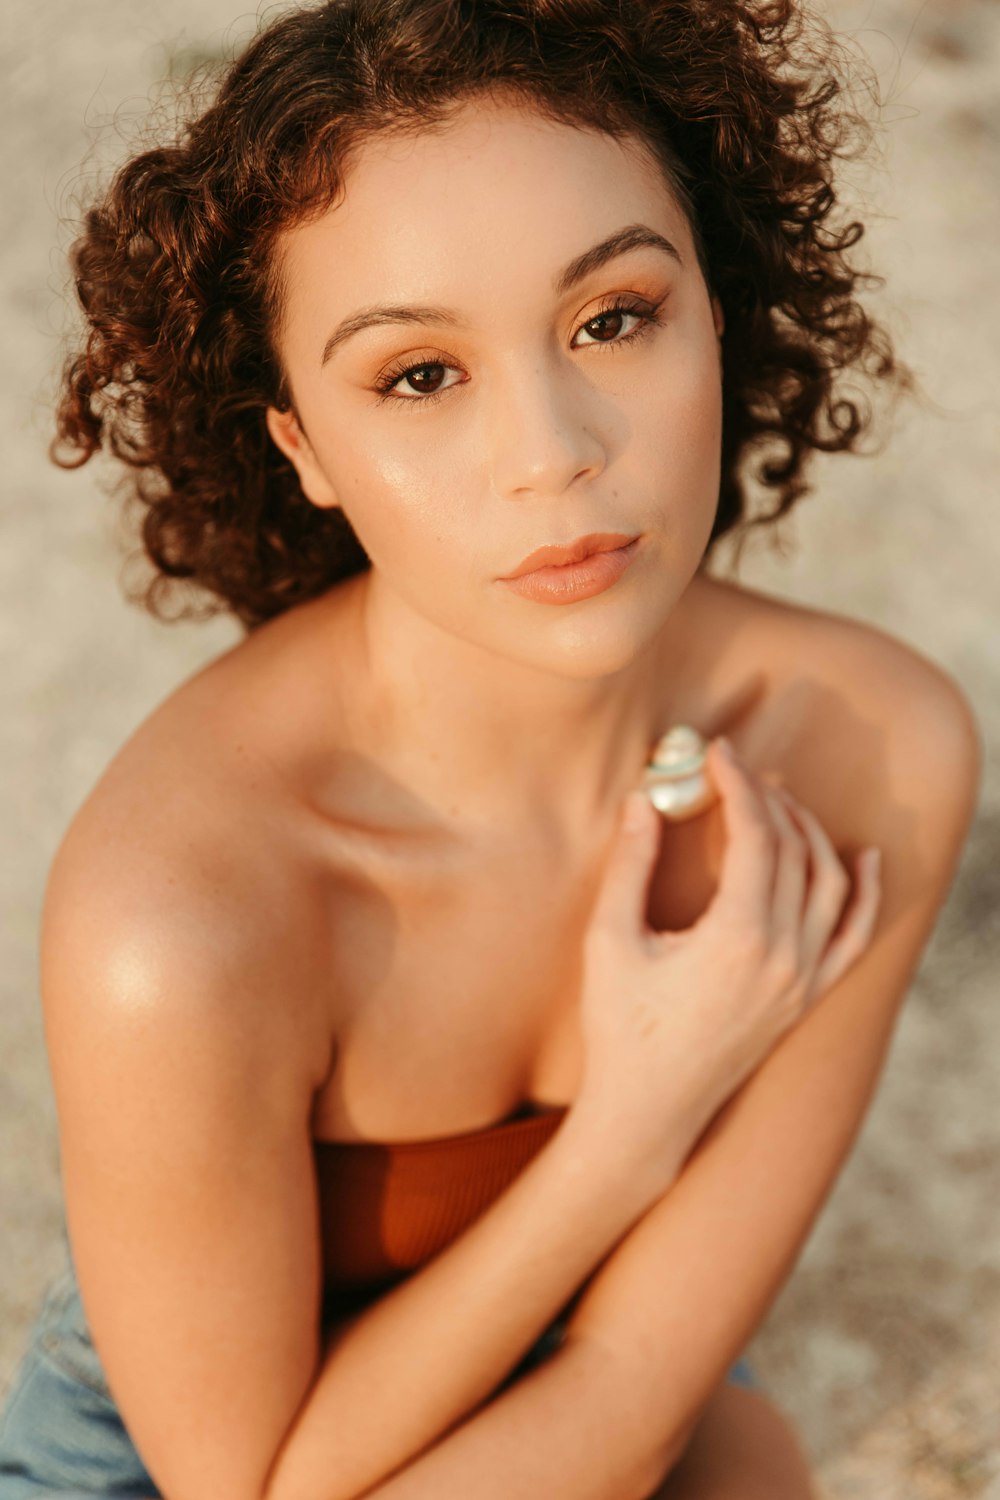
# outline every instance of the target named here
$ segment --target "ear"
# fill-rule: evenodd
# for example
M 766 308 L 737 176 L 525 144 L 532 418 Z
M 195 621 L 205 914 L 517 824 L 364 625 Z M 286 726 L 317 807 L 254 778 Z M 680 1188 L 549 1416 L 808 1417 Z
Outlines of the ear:
M 715 329 L 718 339 L 723 336 L 725 325 L 725 319 L 720 300 L 717 296 L 711 295 L 711 304 Z
M 322 508 L 339 508 L 339 502 L 313 451 L 311 446 L 292 408 L 283 411 L 273 407 L 267 407 L 266 421 L 269 434 L 275 444 L 296 469 L 303 492 L 312 503 Z

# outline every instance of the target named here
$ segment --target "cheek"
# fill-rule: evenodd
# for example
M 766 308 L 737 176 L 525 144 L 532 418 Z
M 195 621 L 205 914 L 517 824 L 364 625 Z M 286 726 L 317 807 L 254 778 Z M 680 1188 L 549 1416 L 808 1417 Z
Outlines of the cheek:
M 682 358 L 672 359 L 643 406 L 643 450 L 637 453 L 636 481 L 649 493 L 652 477 L 652 499 L 662 532 L 662 542 L 679 570 L 703 555 L 717 514 L 721 468 L 722 410 L 721 374 L 716 345 L 708 346 L 697 344 Z
M 644 401 L 643 423 L 648 458 L 652 458 L 662 479 L 669 484 L 671 474 L 679 481 L 691 480 L 700 474 L 708 479 L 717 475 L 721 455 L 722 417 L 721 373 L 716 349 L 695 349 L 689 357 L 671 360 L 658 381 L 652 382 Z
M 404 463 L 381 447 L 377 455 L 363 445 L 355 449 L 345 445 L 339 449 L 335 467 L 344 481 L 337 486 L 346 515 L 374 565 L 393 577 L 406 572 L 418 578 L 430 573 L 439 578 L 461 546 L 463 519 L 458 503 L 446 507 L 439 456 L 431 452 L 418 459 L 411 454 Z

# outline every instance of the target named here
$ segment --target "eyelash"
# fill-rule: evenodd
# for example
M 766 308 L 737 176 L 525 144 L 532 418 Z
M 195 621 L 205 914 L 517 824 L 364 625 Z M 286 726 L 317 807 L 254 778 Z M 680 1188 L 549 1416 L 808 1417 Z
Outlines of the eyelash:
M 619 312 L 640 318 L 640 323 L 632 332 L 602 345 L 600 341 L 590 347 L 604 347 L 616 349 L 640 339 L 663 321 L 658 314 L 663 301 L 653 306 L 641 306 L 616 300 L 601 309 L 579 326 L 583 328 L 601 318 Z M 415 406 L 433 404 L 455 387 L 449 386 L 440 391 L 419 395 L 399 396 L 391 390 L 405 376 L 416 371 L 437 367 L 454 368 L 438 360 L 425 360 L 417 363 L 390 369 L 374 388 L 379 394 L 375 404 L 382 404 L 387 400 Z

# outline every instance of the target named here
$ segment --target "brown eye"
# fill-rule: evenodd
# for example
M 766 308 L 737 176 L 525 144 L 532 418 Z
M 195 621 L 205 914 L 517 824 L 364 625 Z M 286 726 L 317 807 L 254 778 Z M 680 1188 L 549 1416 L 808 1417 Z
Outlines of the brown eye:
M 424 394 L 432 394 L 425 382 L 428 371 L 443 371 L 444 366 L 438 363 L 431 363 L 412 367 L 404 373 L 404 378 L 417 390 Z
M 427 379 L 428 371 L 444 372 L 452 367 L 441 361 L 426 361 L 422 363 L 390 370 L 376 386 L 379 396 L 379 401 L 394 400 L 408 401 L 412 404 L 425 404 L 443 395 L 450 387 L 439 385 L 442 376 L 438 375 L 435 389 L 428 389 L 428 385 L 435 385 L 434 377 Z M 405 380 L 410 384 L 411 396 L 399 395 L 393 389 Z
M 594 340 L 594 344 L 590 346 L 586 344 L 575 346 L 584 348 L 605 344 L 610 348 L 620 348 L 641 339 L 655 327 L 661 325 L 662 321 L 658 314 L 660 304 L 654 307 L 629 304 L 618 301 L 602 309 L 581 326 L 581 330 Z M 637 319 L 637 326 L 627 333 L 621 334 L 622 319 Z M 598 332 L 591 332 L 596 327 Z
M 591 333 L 595 324 L 604 325 L 603 331 L 607 333 L 607 325 L 609 320 L 621 324 L 626 311 L 620 307 L 597 315 L 595 318 L 589 320 L 586 326 Z M 617 330 L 612 329 L 612 334 Z

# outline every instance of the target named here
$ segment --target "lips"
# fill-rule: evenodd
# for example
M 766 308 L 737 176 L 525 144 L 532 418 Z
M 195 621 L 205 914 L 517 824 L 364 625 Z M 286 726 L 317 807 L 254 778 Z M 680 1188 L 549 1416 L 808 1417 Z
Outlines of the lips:
M 503 576 L 507 579 L 514 579 L 543 567 L 557 567 L 577 563 L 596 553 L 615 550 L 624 546 L 634 539 L 631 535 L 616 533 L 593 533 L 579 538 L 567 546 L 545 546 L 536 550 L 523 560 L 512 573 Z

